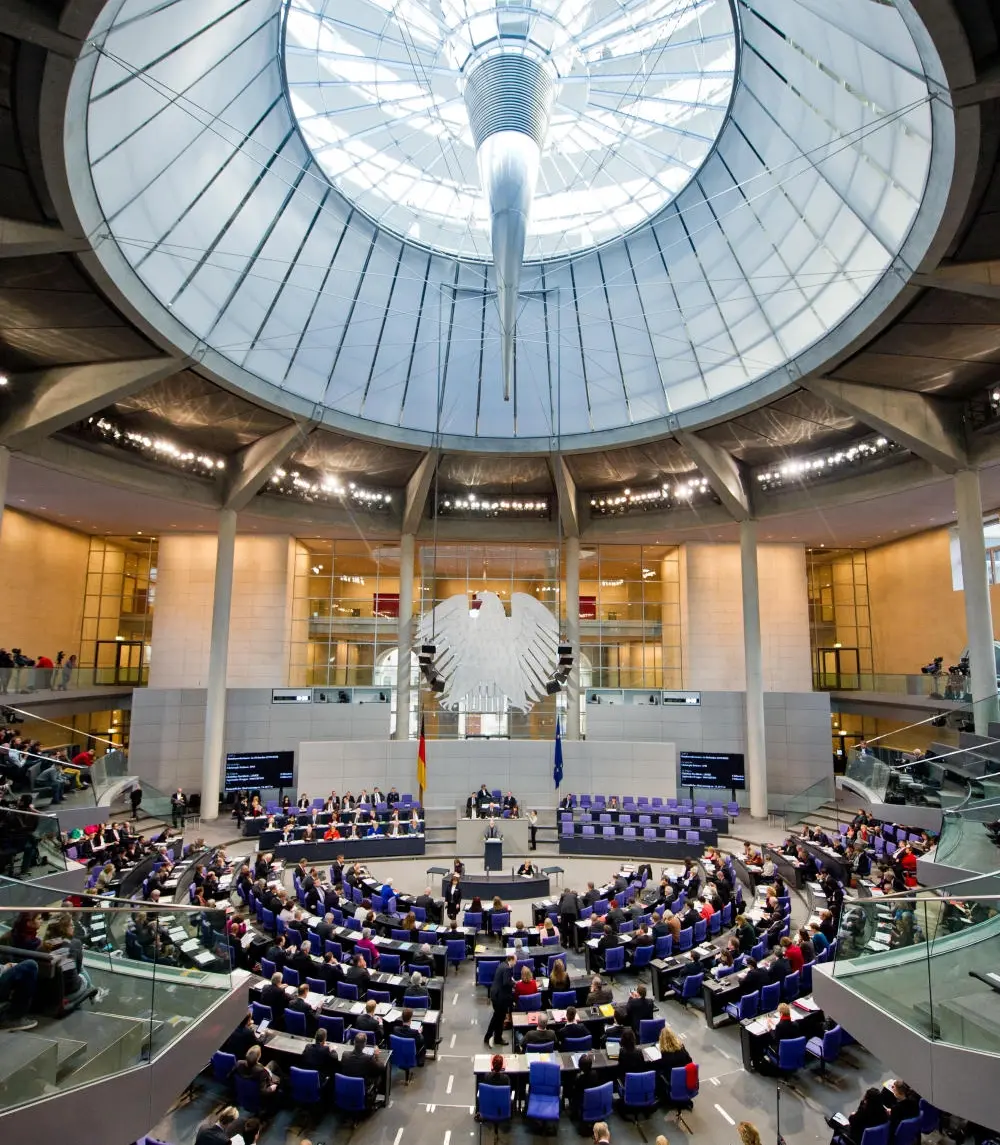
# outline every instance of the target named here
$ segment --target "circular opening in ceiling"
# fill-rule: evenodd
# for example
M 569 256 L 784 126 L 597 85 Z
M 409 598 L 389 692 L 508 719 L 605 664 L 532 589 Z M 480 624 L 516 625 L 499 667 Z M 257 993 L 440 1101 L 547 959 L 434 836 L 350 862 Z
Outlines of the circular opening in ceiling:
M 597 246 L 634 229 L 668 205 L 699 171 L 723 128 L 735 85 L 737 40 L 730 0 L 616 0 L 534 0 L 505 4 L 490 0 L 286 0 L 284 34 L 284 72 L 291 105 L 304 141 L 333 186 L 372 221 L 402 238 L 460 258 L 485 259 L 490 257 L 490 212 L 483 193 L 466 93 L 478 67 L 499 55 L 516 56 L 543 70 L 550 101 L 525 251 L 526 261 L 557 258 Z M 515 81 L 491 93 L 492 107 L 529 102 L 532 95 Z

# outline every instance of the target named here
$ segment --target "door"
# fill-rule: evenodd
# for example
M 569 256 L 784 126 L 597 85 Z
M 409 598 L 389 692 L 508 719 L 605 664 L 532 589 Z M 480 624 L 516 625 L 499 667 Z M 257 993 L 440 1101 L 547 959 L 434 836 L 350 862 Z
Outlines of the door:
M 95 679 L 97 684 L 124 685 L 140 686 L 144 681 L 144 643 L 140 641 L 98 641 L 96 645 L 96 666 Z
M 857 648 L 834 647 L 832 648 L 820 648 L 816 650 L 817 678 L 816 686 L 820 690 L 857 690 L 860 686 L 859 663 L 859 652 Z

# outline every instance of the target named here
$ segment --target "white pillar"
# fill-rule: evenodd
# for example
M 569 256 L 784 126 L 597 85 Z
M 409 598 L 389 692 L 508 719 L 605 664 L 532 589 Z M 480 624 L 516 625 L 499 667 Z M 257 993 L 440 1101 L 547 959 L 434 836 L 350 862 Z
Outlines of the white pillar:
M 8 447 L 0 445 L 0 531 L 2 528 L 3 516 L 9 475 L 10 455 L 10 451 Z
M 411 699 L 411 667 L 414 561 L 415 540 L 413 534 L 405 533 L 401 536 L 400 547 L 399 597 L 397 637 L 396 716 L 394 739 L 404 740 L 409 738 L 409 715 Z
M 988 723 L 997 721 L 996 676 L 992 615 L 986 566 L 986 553 L 979 473 L 970 469 L 955 473 L 955 496 L 961 558 L 975 731 L 979 735 L 988 735 Z
M 746 772 L 749 785 L 751 816 L 765 818 L 768 810 L 767 771 L 764 714 L 764 699 L 756 522 L 748 519 L 740 522 L 740 543 L 746 687 Z
M 201 817 L 212 821 L 218 818 L 224 742 L 230 619 L 232 600 L 235 544 L 237 515 L 233 509 L 222 509 L 219 515 L 206 711 L 201 800 Z
M 567 716 L 566 739 L 579 740 L 581 733 L 580 702 L 580 666 L 581 654 L 580 629 L 580 543 L 578 535 L 566 538 L 565 559 L 566 625 L 567 642 L 573 647 L 573 665 L 567 681 Z

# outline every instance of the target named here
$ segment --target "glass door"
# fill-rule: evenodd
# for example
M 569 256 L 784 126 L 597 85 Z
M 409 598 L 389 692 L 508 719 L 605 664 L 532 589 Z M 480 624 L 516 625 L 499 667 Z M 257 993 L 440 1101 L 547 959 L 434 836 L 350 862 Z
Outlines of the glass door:
M 99 684 L 112 685 L 130 685 L 139 686 L 145 682 L 144 652 L 145 646 L 143 641 L 100 641 L 96 642 L 95 665 L 95 682 Z
M 859 649 L 855 648 L 833 647 L 817 649 L 816 654 L 818 681 L 816 686 L 822 690 L 857 690 L 860 686 Z

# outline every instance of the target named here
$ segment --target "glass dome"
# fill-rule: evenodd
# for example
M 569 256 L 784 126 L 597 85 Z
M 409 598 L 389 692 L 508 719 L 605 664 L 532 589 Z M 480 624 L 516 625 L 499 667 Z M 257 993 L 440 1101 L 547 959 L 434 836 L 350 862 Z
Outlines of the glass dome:
M 475 142 L 463 98 L 470 67 L 491 53 L 514 50 L 546 65 L 554 92 L 525 253 L 527 262 L 573 254 L 625 233 L 659 212 L 685 187 L 704 162 L 724 123 L 734 87 L 737 43 L 730 0 L 538 0 L 500 5 L 487 0 L 287 0 L 283 61 L 291 105 L 306 144 L 331 183 L 372 221 L 403 238 L 461 258 L 484 259 L 490 255 L 490 217 L 480 184 Z
M 786 391 L 862 336 L 903 291 L 937 233 L 952 182 L 955 113 L 936 93 L 948 87 L 933 41 L 908 0 L 758 0 L 730 5 L 713 0 L 538 0 L 530 7 L 472 0 L 324 0 L 246 0 L 230 7 L 118 0 L 106 6 L 88 52 L 75 62 L 64 143 L 74 204 L 106 278 L 132 314 L 226 385 L 275 408 L 361 436 L 460 450 L 573 450 L 642 441 L 723 418 Z M 445 207 L 447 165 L 420 160 L 440 151 L 454 107 L 446 154 L 463 155 L 462 194 L 477 183 L 462 102 L 463 52 L 485 51 L 507 17 L 521 19 L 530 53 L 554 76 L 553 124 L 580 141 L 576 167 L 602 154 L 615 179 L 566 166 L 555 189 L 563 147 L 548 144 L 538 190 L 562 228 L 539 226 L 520 279 L 511 400 L 504 401 L 496 282 L 485 231 L 452 226 Z M 589 109 L 606 113 L 616 135 L 590 152 L 585 148 Z M 387 163 L 393 179 L 369 173 L 349 188 L 344 155 Z M 617 112 L 672 92 L 648 126 Z M 616 53 L 641 80 L 602 91 Z M 415 103 L 388 99 L 390 61 Z M 625 164 L 642 172 L 641 191 L 626 191 Z M 649 56 L 646 19 L 657 22 L 658 50 Z M 343 131 L 344 146 L 325 147 L 321 131 Z

